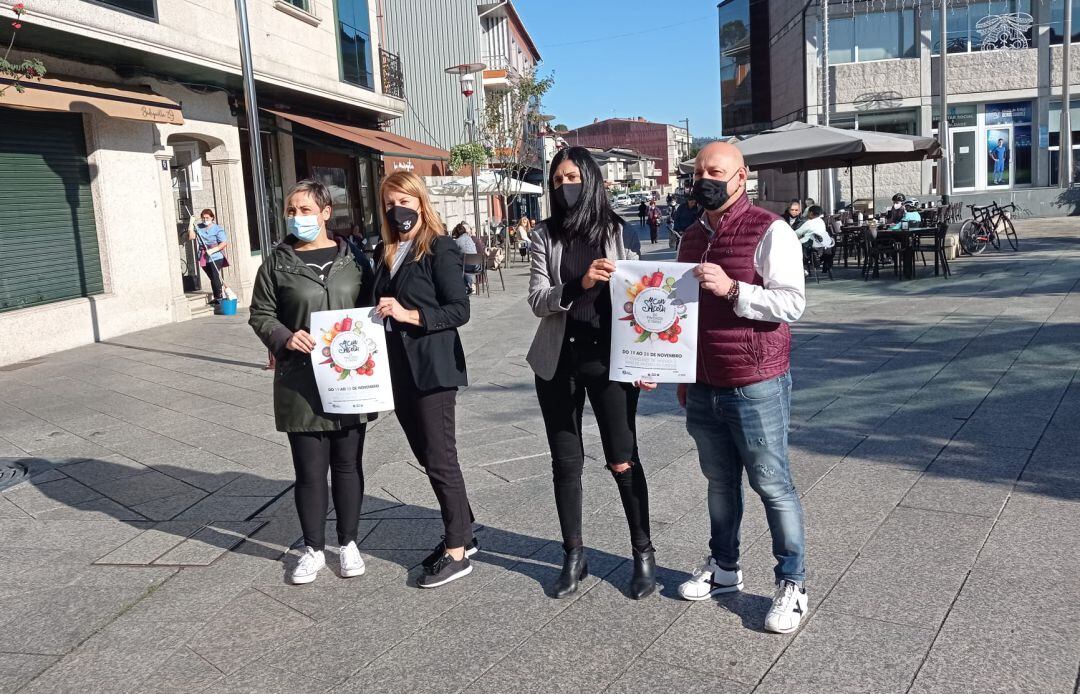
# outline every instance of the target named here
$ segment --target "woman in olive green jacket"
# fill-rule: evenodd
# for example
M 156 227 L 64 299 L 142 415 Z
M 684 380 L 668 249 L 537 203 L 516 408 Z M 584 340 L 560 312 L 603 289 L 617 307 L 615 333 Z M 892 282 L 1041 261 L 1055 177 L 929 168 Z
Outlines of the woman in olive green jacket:
M 331 235 L 326 225 L 332 214 L 330 194 L 324 185 L 311 180 L 299 182 L 288 194 L 286 214 L 290 236 L 273 250 L 258 272 L 251 301 L 249 324 L 275 357 L 274 406 L 277 429 L 288 433 L 296 476 L 295 499 L 306 548 L 289 577 L 294 584 L 310 583 L 324 566 L 325 522 L 328 506 L 327 470 L 330 474 L 336 514 L 341 577 L 359 576 L 365 570 L 356 542 L 364 484 L 361 463 L 367 416 L 324 414 L 310 361 L 316 344 L 309 333 L 311 312 L 348 309 L 372 304 L 372 270 L 361 252 Z

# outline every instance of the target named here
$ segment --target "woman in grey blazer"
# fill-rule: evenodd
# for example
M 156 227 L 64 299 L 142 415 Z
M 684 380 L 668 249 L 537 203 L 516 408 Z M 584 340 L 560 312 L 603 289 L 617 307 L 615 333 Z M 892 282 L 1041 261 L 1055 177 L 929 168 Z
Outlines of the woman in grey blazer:
M 536 375 L 536 388 L 552 456 L 554 491 L 566 555 L 562 572 L 552 591 L 558 599 L 573 594 L 588 571 L 582 540 L 582 476 L 584 455 L 581 431 L 584 404 L 587 396 L 595 412 L 606 463 L 617 484 L 630 530 L 634 568 L 629 594 L 639 600 L 655 590 L 655 554 L 650 537 L 647 482 L 638 455 L 635 424 L 639 390 L 656 388 L 652 383 L 627 384 L 609 380 L 611 305 L 608 284 L 616 260 L 637 258 L 623 246 L 622 221 L 610 208 L 599 168 L 586 148 L 574 147 L 560 151 L 552 161 L 548 186 L 553 202 L 552 216 L 535 227 L 532 233 L 529 302 L 535 315 L 542 319 L 527 357 Z

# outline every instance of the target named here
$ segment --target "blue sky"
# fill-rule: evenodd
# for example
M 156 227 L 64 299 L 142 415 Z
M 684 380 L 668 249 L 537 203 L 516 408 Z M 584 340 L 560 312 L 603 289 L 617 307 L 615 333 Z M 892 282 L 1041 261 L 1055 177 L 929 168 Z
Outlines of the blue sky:
M 718 44 L 716 0 L 513 0 L 518 11 L 544 59 L 540 74 L 551 73 L 555 78 L 555 87 L 545 99 L 545 111 L 556 116 L 556 121 L 572 128 L 591 123 L 594 118 L 641 116 L 657 122 L 677 123 L 688 116 L 693 136 L 715 136 L 720 132 Z

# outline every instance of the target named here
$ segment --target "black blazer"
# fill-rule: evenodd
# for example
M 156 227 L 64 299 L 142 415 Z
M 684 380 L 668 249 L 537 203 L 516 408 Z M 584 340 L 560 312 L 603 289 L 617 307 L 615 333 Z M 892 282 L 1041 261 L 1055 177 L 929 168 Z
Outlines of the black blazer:
M 418 262 L 410 255 L 392 279 L 383 257 L 383 244 L 375 249 L 374 301 L 393 296 L 404 308 L 420 311 L 421 326 L 405 324 L 390 319 L 392 329 L 401 335 L 415 383 L 420 390 L 464 386 L 468 385 L 464 351 L 457 328 L 467 323 L 470 317 L 470 304 L 463 276 L 463 257 L 454 240 L 444 235 L 436 238 L 429 253 Z

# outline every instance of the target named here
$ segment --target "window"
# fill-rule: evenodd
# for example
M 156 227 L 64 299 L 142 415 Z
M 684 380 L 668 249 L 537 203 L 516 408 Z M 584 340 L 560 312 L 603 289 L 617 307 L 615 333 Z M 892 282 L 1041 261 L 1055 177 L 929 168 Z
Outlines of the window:
M 830 121 L 830 125 L 837 128 L 913 135 L 917 133 L 917 110 L 902 110 L 900 111 L 885 111 L 840 115 L 833 117 Z
M 868 12 L 857 11 L 850 15 L 830 16 L 829 27 L 829 63 L 834 64 L 917 57 L 917 39 L 914 10 L 903 10 Z
M 309 0 L 282 0 L 282 1 L 306 12 L 310 13 L 311 9 L 310 7 Z
M 948 53 L 964 53 L 982 50 L 983 41 L 987 37 L 979 27 L 979 22 L 988 16 L 1020 13 L 1031 14 L 1031 0 L 981 0 L 976 2 L 970 2 L 965 6 L 953 4 L 948 7 L 946 18 L 948 22 L 946 40 Z M 931 20 L 931 43 L 933 56 L 940 54 L 940 13 L 938 9 L 934 9 Z M 1025 31 L 1018 34 L 1031 45 L 1033 34 L 1029 26 Z M 1058 22 L 1059 27 L 1061 23 L 1060 16 Z M 1080 0 L 1072 0 L 1079 4 Z
M 1063 44 L 1064 0 L 1054 0 L 1051 3 L 1050 18 L 1050 36 L 1051 44 L 1056 45 Z M 1072 0 L 1072 40 L 1074 44 L 1080 43 L 1080 0 Z
M 155 0 L 90 0 L 91 2 L 123 10 L 130 13 L 153 19 L 156 19 Z
M 188 190 L 199 191 L 203 190 L 202 175 L 202 157 L 198 143 L 193 141 L 173 143 L 175 166 L 186 171 Z M 179 189 L 179 178 L 173 178 L 173 189 Z
M 719 13 L 722 128 L 725 133 L 753 123 L 751 88 L 750 23 L 748 0 L 734 0 L 720 5 Z
M 1049 110 L 1048 136 L 1050 173 L 1050 186 L 1058 186 L 1059 176 L 1059 159 L 1061 147 L 1060 125 L 1061 109 L 1061 102 L 1051 102 Z M 1070 116 L 1072 129 L 1071 141 L 1073 156 L 1073 182 L 1080 183 L 1080 99 L 1071 100 Z
M 367 0 L 337 0 L 338 37 L 343 81 L 370 89 L 374 86 L 372 67 L 372 58 L 368 6 Z

